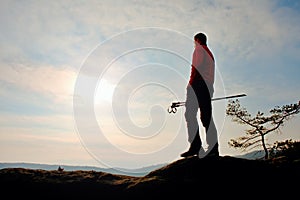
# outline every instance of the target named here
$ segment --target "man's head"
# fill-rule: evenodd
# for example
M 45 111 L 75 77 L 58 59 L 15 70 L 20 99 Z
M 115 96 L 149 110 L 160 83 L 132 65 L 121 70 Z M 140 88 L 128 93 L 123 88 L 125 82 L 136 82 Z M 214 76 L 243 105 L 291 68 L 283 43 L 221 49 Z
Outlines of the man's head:
M 205 34 L 203 33 L 198 33 L 194 36 L 194 40 L 200 44 L 203 45 L 207 45 L 207 38 Z

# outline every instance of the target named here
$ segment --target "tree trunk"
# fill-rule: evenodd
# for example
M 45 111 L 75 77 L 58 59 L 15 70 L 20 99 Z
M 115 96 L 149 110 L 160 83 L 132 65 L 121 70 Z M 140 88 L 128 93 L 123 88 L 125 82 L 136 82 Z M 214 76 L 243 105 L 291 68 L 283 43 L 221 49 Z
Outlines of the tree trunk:
M 263 148 L 265 152 L 265 157 L 264 155 L 265 159 L 267 159 L 269 158 L 269 155 L 267 147 L 266 147 L 264 135 L 261 133 L 260 132 L 261 136 L 262 140 L 261 138 Z

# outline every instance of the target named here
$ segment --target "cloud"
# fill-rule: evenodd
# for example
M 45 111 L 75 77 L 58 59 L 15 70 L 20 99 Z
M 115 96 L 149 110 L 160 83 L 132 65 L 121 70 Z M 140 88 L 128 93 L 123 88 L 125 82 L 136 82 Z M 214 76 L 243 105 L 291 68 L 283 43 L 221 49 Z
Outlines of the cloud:
M 74 128 L 73 119 L 69 114 L 65 114 L 59 113 L 61 114 L 45 115 L 28 115 L 20 113 L 17 114 L 13 113 L 1 113 L 0 116 L 1 117 L 0 121 L 1 127 L 17 128 L 26 128 L 31 129 L 29 128 L 36 129 L 42 132 L 34 132 L 41 136 L 47 134 L 43 131 L 43 127 L 45 131 L 49 130 L 49 132 L 55 132 L 59 133 L 59 130 L 63 132 L 67 131 L 71 132 Z
M 181 32 L 192 38 L 195 33 L 199 31 L 207 32 L 211 46 L 219 53 L 218 60 L 221 61 L 232 56 L 239 60 L 258 59 L 257 55 L 264 57 L 271 56 L 287 44 L 292 45 L 295 41 L 299 43 L 299 26 L 295 26 L 299 20 L 299 13 L 287 7 L 278 7 L 275 1 L 195 1 L 165 1 L 161 2 L 135 1 L 108 1 L 67 1 L 59 2 L 55 1 L 47 2 L 34 1 L 26 4 L 12 1 L 1 1 L 1 14 L 2 38 L 1 43 L 4 48 L 11 49 L 7 52 L 2 51 L 1 56 L 7 60 L 23 59 L 30 59 L 62 64 L 67 62 L 71 66 L 79 66 L 85 57 L 92 48 L 114 35 L 124 31 L 139 27 L 161 27 Z M 125 43 L 134 42 L 135 38 Z
M 211 44 L 224 53 L 219 56 L 233 56 L 237 59 L 242 60 L 266 58 L 273 55 L 279 51 L 286 45 L 286 42 L 291 43 L 295 38 L 295 34 L 299 28 L 295 28 L 293 20 L 288 22 L 289 11 L 285 8 L 276 7 L 273 1 L 212 1 L 216 3 L 212 5 L 207 5 L 206 9 L 199 15 L 205 16 L 202 22 L 211 39 Z M 294 15 L 293 18 L 299 18 L 299 15 Z M 285 20 L 285 24 L 281 22 Z
M 70 104 L 70 100 L 73 94 L 73 90 L 76 76 L 76 72 L 71 68 L 66 66 L 62 66 L 61 69 L 55 68 L 51 66 L 47 65 L 43 66 L 29 66 L 21 64 L 15 65 L 17 64 L 9 65 L 3 63 L 1 66 L 0 81 L 5 82 L 11 84 L 16 87 L 29 92 L 33 92 L 38 93 L 52 99 L 56 103 L 66 103 L 67 100 Z
M 7 1 L 1 1 L 0 5 L 1 15 L 0 22 L 2 31 L 0 40 L 1 50 L 0 58 L 6 62 L 19 63 L 30 62 L 54 64 L 60 65 L 67 64 L 71 66 L 79 66 L 81 61 L 82 61 L 88 52 L 99 40 L 94 30 L 90 30 L 86 25 L 82 24 L 79 16 L 72 12 L 72 7 L 77 3 L 74 1 L 65 1 L 61 2 L 55 1 L 48 2 L 34 1 L 29 2 Z

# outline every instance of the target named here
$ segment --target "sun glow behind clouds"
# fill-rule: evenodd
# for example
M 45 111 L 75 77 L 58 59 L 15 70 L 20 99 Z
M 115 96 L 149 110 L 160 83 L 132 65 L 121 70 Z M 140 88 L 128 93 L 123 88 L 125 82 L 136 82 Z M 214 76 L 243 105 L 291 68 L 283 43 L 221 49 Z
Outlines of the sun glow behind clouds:
M 96 106 L 95 104 L 97 121 L 102 133 L 111 145 L 123 152 L 139 155 L 156 152 L 161 150 L 172 142 L 177 135 L 179 128 L 181 125 L 182 115 L 178 115 L 168 118 L 166 110 L 167 106 L 175 97 L 164 87 L 162 85 L 151 82 L 140 86 L 133 90 L 128 91 L 124 85 L 117 87 L 107 87 L 106 89 L 103 83 L 103 92 L 108 89 L 108 93 L 101 97 L 101 91 L 99 83 L 98 98 Z M 113 102 L 103 101 L 111 91 L 116 96 L 109 96 Z M 113 86 L 111 83 L 106 86 Z M 125 92 L 129 96 L 123 95 Z M 132 159 L 131 156 L 127 159 Z
M 114 90 L 116 86 L 111 83 L 105 79 L 101 79 L 98 85 L 97 85 L 95 97 L 95 104 L 101 104 L 102 101 L 109 102 L 113 101 L 112 100 L 112 98 L 114 91 Z

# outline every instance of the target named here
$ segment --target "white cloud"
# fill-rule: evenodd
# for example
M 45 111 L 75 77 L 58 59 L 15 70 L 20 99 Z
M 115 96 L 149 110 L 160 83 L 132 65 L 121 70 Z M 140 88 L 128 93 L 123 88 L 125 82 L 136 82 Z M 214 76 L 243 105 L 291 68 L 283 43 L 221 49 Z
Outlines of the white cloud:
M 299 14 L 287 8 L 277 8 L 273 1 L 167 1 L 160 2 L 136 1 L 108 1 L 64 1 L 60 2 L 56 1 L 35 1 L 31 3 L 22 3 L 11 1 L 1 1 L 1 11 L 2 39 L 0 44 L 5 48 L 16 49 L 9 52 L 14 54 L 10 56 L 5 52 L 1 52 L 1 57 L 14 59 L 21 55 L 28 59 L 42 60 L 48 62 L 68 62 L 68 65 L 78 66 L 90 50 L 101 42 L 120 32 L 139 27 L 159 27 L 172 29 L 184 33 L 192 38 L 195 33 L 199 31 L 207 32 L 210 44 L 216 49 L 222 51 L 218 59 L 228 59 L 225 57 L 235 55 L 235 58 L 250 59 L 259 55 L 264 57 L 272 55 L 287 44 L 293 44 L 295 38 L 299 41 L 299 27 L 294 25 L 299 21 Z M 137 38 L 131 38 L 133 42 Z
M 3 64 L 1 66 L 0 80 L 14 85 L 15 86 L 29 92 L 36 92 L 41 94 L 53 100 L 57 103 L 71 103 L 70 101 L 73 94 L 73 90 L 76 77 L 76 72 L 68 67 L 62 66 L 60 70 L 51 66 L 27 66 L 22 64 L 14 65 L 16 64 L 11 65 Z
M 3 127 L 29 128 L 36 129 L 34 128 L 41 129 L 50 130 L 63 131 L 63 132 L 67 131 L 72 132 L 74 128 L 74 124 L 72 116 L 65 114 L 59 113 L 61 114 L 43 115 L 27 115 L 19 113 L 17 114 L 11 113 L 1 113 L 0 116 L 0 126 Z M 37 134 L 41 136 L 46 134 L 47 133 L 41 132 Z

